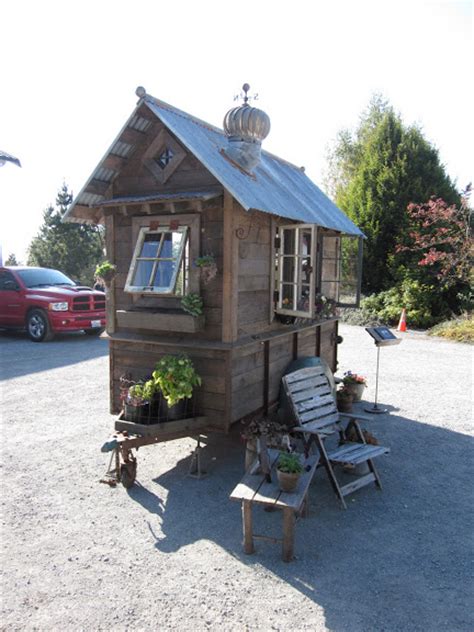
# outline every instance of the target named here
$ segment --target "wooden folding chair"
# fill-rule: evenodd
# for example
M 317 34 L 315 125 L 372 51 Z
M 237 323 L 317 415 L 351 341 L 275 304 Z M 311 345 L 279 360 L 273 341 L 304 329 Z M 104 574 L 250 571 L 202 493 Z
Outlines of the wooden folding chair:
M 320 454 L 320 463 L 325 467 L 331 484 L 343 507 L 347 508 L 344 497 L 360 488 L 373 482 L 380 490 L 382 486 L 373 459 L 390 451 L 387 447 L 367 444 L 363 433 L 357 420 L 370 421 L 368 417 L 357 414 L 339 412 L 328 379 L 321 365 L 297 370 L 283 377 L 283 384 L 296 423 L 291 432 L 302 433 L 305 447 L 305 454 L 309 453 L 312 442 L 316 444 Z M 369 472 L 344 485 L 340 485 L 334 472 L 333 465 L 348 465 L 354 467 L 365 462 L 368 464 Z M 324 446 L 325 439 L 339 432 L 339 446 L 329 453 Z M 358 442 L 347 441 L 347 438 L 353 428 Z M 345 420 L 349 421 L 345 429 L 341 422 Z

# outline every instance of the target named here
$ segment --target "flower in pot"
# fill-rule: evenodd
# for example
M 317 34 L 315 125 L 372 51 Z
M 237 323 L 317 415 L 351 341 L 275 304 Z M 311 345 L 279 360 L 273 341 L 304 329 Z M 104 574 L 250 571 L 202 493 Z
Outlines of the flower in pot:
M 322 294 L 318 293 L 315 297 L 315 312 L 317 318 L 330 318 L 336 316 L 337 312 L 337 304 L 335 300 L 328 298 Z
M 278 458 L 277 466 L 276 467 L 278 480 L 281 491 L 286 492 L 292 492 L 296 489 L 300 475 L 303 471 L 303 466 L 300 459 L 300 456 L 294 453 L 289 453 L 281 452 Z
M 337 407 L 340 412 L 351 412 L 352 408 L 353 398 L 353 392 L 344 386 L 336 391 L 336 397 Z
M 186 399 L 191 399 L 195 387 L 201 385 L 201 379 L 195 370 L 190 358 L 183 354 L 181 355 L 169 355 L 165 356 L 156 364 L 155 369 L 152 374 L 152 379 L 164 398 L 169 409 L 174 407 L 181 402 L 184 404 Z
M 350 391 L 353 395 L 353 401 L 360 401 L 362 397 L 364 389 L 367 387 L 367 382 L 365 377 L 361 375 L 354 373 L 350 371 L 345 372 L 342 382 L 345 388 Z
M 195 317 L 199 317 L 202 313 L 203 301 L 199 295 L 194 293 L 190 293 L 183 297 L 181 301 L 181 305 L 184 310 L 188 313 Z
M 106 287 L 110 286 L 111 283 L 116 274 L 116 266 L 108 261 L 104 261 L 96 267 L 95 272 L 95 278 L 102 280 Z
M 204 283 L 207 284 L 216 277 L 217 273 L 217 265 L 214 256 L 211 254 L 207 254 L 196 258 L 194 262 L 195 266 L 200 269 L 201 277 Z

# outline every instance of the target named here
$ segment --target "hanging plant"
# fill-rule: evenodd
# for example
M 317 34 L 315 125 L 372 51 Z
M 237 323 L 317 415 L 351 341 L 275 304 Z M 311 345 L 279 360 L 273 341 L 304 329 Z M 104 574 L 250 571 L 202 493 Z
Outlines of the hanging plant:
M 199 295 L 194 293 L 190 293 L 182 298 L 181 303 L 182 308 L 188 313 L 195 317 L 202 315 L 203 300 Z
M 217 276 L 217 265 L 214 257 L 212 254 L 208 254 L 196 258 L 194 262 L 195 266 L 199 268 L 201 274 L 201 278 L 206 285 Z
M 104 261 L 96 267 L 95 272 L 95 277 L 102 280 L 106 286 L 110 284 L 115 276 L 117 271 L 116 266 L 108 261 Z

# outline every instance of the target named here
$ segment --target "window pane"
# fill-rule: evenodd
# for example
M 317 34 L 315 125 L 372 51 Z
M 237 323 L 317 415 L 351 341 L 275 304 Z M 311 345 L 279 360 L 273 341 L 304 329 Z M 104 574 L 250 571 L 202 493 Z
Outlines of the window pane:
M 145 287 L 149 285 L 150 278 L 154 264 L 153 261 L 145 261 L 141 260 L 143 261 L 138 261 L 136 266 L 135 271 L 134 277 L 132 283 L 135 286 L 141 287 Z
M 157 257 L 158 246 L 160 241 L 160 234 L 147 234 L 145 237 L 140 255 L 140 257 Z
M 155 287 L 166 288 L 168 290 L 173 289 L 170 287 L 173 276 L 175 270 L 177 265 L 176 260 L 172 261 L 166 261 L 160 260 L 158 262 L 156 272 L 154 277 L 153 284 Z
M 310 290 L 309 286 L 303 285 L 300 290 L 297 305 L 297 309 L 301 311 L 308 311 L 310 308 Z
M 307 255 L 311 253 L 311 231 L 307 230 L 299 230 L 301 243 L 299 254 L 303 255 Z
M 295 230 L 282 230 L 283 246 L 283 254 L 295 254 L 296 250 L 295 251 L 296 239 Z
M 283 257 L 283 282 L 294 282 L 294 271 L 295 261 L 293 257 Z
M 294 309 L 294 286 L 292 285 L 282 284 L 282 307 L 286 309 Z

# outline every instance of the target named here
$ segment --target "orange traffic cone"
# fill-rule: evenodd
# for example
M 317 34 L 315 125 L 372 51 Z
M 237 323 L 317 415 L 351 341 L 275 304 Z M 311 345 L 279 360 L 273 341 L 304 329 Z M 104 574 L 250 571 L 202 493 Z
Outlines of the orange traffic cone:
M 397 331 L 402 332 L 406 332 L 407 329 L 406 324 L 406 310 L 407 309 L 403 308 L 401 314 L 399 322 L 397 329 Z

